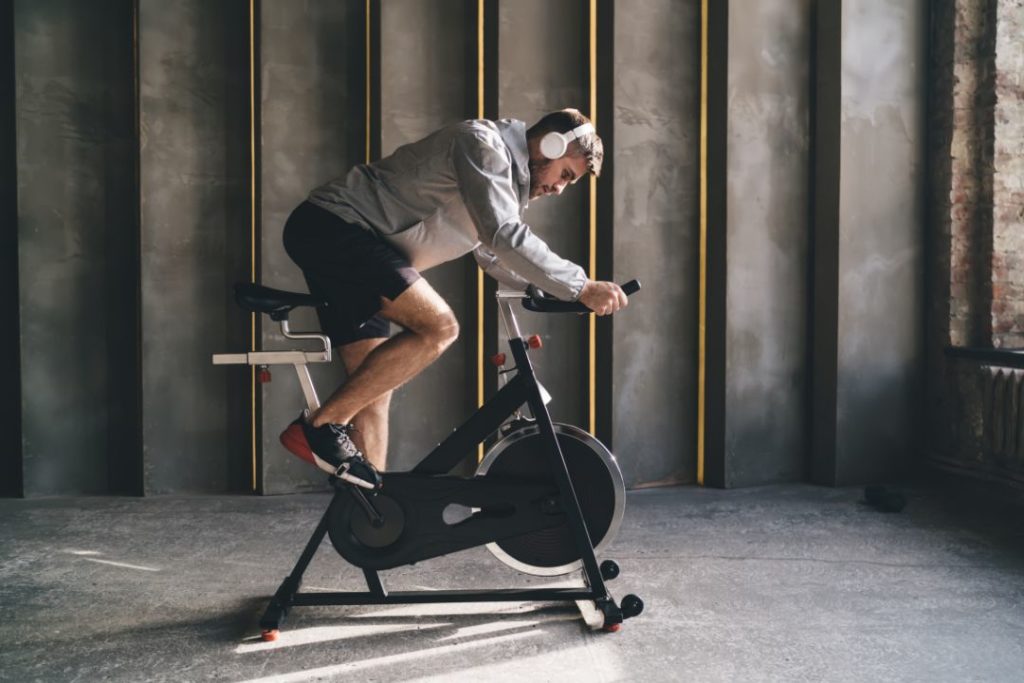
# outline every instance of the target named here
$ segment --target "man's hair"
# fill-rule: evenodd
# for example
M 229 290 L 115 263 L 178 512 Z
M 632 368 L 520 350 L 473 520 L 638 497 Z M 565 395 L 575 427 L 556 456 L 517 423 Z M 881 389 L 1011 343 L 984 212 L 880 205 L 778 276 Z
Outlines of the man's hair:
M 547 114 L 527 130 L 527 139 L 539 138 L 548 132 L 566 133 L 591 121 L 576 109 L 569 108 Z M 567 156 L 582 157 L 586 159 L 588 172 L 596 177 L 600 175 L 603 159 L 603 144 L 599 136 L 595 132 L 571 142 L 566 152 Z

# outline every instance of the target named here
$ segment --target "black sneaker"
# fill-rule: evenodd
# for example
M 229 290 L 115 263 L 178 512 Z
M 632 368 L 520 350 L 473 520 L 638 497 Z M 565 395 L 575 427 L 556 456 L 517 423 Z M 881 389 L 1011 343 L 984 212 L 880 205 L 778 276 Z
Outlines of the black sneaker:
M 381 487 L 381 478 L 375 468 L 367 462 L 364 456 L 350 438 L 351 425 L 326 424 L 319 427 L 312 426 L 308 420 L 309 411 L 305 410 L 280 436 L 280 441 L 287 449 L 300 458 L 316 466 L 327 473 L 365 488 L 376 489 Z

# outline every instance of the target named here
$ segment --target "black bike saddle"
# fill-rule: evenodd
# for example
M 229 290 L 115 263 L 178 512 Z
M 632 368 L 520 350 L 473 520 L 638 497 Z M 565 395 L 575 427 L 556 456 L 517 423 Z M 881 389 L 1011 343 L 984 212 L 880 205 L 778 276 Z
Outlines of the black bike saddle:
M 322 307 L 327 305 L 326 301 L 308 294 L 284 291 L 252 283 L 236 283 L 235 288 L 235 299 L 239 306 L 248 311 L 267 313 L 275 321 L 285 320 L 292 309 L 303 306 Z

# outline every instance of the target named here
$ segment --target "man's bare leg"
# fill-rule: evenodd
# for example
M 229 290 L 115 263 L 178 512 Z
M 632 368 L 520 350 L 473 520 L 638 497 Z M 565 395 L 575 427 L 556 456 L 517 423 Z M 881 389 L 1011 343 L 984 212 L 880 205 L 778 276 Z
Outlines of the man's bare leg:
M 313 417 L 312 424 L 318 427 L 326 423 L 347 424 L 362 410 L 385 394 L 397 388 L 419 373 L 455 341 L 458 335 L 458 323 L 449 306 L 424 279 L 419 279 L 393 301 L 382 298 L 381 316 L 402 326 L 403 331 L 380 344 L 370 352 L 356 370 L 321 407 Z
M 392 393 L 390 391 L 369 404 L 353 417 L 352 423 L 357 430 L 350 435 L 356 445 L 378 471 L 385 471 L 388 442 L 388 422 L 389 406 Z M 385 338 L 374 338 L 357 341 L 338 348 L 348 376 L 354 374 L 369 354 L 376 348 L 388 340 Z

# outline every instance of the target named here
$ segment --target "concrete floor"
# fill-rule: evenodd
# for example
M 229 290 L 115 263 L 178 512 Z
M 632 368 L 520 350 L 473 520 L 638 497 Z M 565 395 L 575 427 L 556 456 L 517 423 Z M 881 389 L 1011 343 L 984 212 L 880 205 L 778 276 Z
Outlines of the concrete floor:
M 291 567 L 327 502 L 325 496 L 0 500 L 0 679 L 14 681 L 248 681 L 367 680 L 378 681 L 528 680 L 532 681 L 864 681 L 1019 681 L 1024 679 L 1024 521 L 1021 508 L 953 498 L 946 489 L 917 488 L 903 514 L 882 514 L 859 503 L 860 491 L 788 485 L 732 491 L 674 488 L 631 493 L 622 532 L 606 556 L 617 559 L 624 571 L 610 586 L 617 597 L 632 591 L 645 599 L 648 608 L 616 634 L 586 631 L 574 609 L 531 604 L 362 608 L 296 608 L 277 643 L 258 641 L 258 620 L 267 599 Z M 390 588 L 487 586 L 527 581 L 479 549 L 384 574 Z M 361 575 L 325 545 L 307 572 L 306 589 L 362 589 Z

